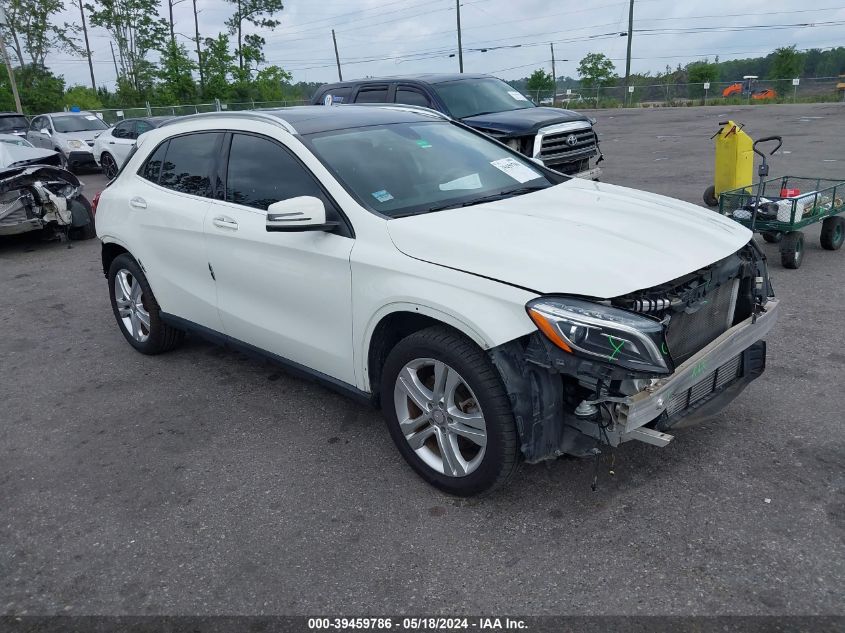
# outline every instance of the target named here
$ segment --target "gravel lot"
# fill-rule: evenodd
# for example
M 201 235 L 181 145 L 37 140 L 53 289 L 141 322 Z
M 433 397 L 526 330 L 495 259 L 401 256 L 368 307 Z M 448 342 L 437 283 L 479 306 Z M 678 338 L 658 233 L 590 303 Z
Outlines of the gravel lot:
M 799 272 L 781 269 L 776 246 L 765 244 L 784 314 L 769 340 L 768 370 L 719 419 L 683 431 L 663 450 L 632 442 L 615 451 L 615 477 L 603 466 L 598 492 L 590 491 L 594 463 L 570 459 L 522 469 L 508 488 L 489 499 L 462 501 L 442 495 L 413 475 L 393 446 L 378 413 L 250 358 L 193 339 L 173 354 L 147 358 L 130 350 L 113 321 L 96 240 L 67 246 L 19 238 L 0 241 L 0 385 L 0 614 L 344 614 L 407 613 L 624 614 L 845 614 L 845 444 L 843 440 L 845 255 L 820 250 L 817 225 L 807 230 L 806 260 Z M 604 180 L 699 202 L 712 173 L 711 135 L 726 116 L 744 122 L 753 137 L 782 133 L 787 154 L 772 158 L 772 173 L 845 177 L 845 105 L 824 105 L 596 111 L 606 159 Z M 91 196 L 104 178 L 84 176 Z

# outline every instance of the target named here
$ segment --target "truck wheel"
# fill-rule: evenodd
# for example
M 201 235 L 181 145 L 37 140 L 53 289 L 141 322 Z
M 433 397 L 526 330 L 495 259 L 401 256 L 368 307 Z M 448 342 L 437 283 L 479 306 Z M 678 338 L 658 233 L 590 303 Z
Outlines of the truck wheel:
M 827 250 L 839 250 L 845 239 L 845 218 L 838 216 L 827 217 L 823 222 L 820 239 L 821 247 Z
M 761 234 L 765 242 L 770 243 L 778 243 L 782 241 L 783 235 L 782 233 L 770 232 L 763 232 Z
M 72 240 L 86 240 L 96 238 L 95 220 L 92 208 L 89 201 L 84 196 L 80 195 L 75 198 L 68 201 L 68 204 L 71 209 L 73 216 L 74 224 L 79 224 L 80 218 L 87 221 L 86 223 L 70 228 L 67 236 Z
M 115 258 L 110 267 L 108 276 L 110 299 L 114 314 L 119 327 L 126 340 L 139 352 L 150 355 L 158 354 L 173 349 L 181 343 L 184 337 L 184 332 L 165 324 L 160 317 L 160 308 L 142 270 L 135 260 L 129 255 L 125 253 Z
M 382 375 L 381 400 L 389 431 L 401 454 L 423 479 L 440 489 L 457 496 L 470 496 L 489 491 L 505 483 L 515 471 L 519 461 L 519 450 L 515 423 L 509 400 L 499 374 L 486 354 L 469 339 L 445 327 L 436 326 L 412 334 L 399 342 L 388 355 Z
M 719 201 L 715 194 L 715 186 L 711 185 L 704 190 L 703 199 L 706 205 L 712 207 L 718 206 Z
M 785 234 L 780 244 L 781 262 L 784 267 L 790 269 L 799 269 L 803 261 L 804 243 L 804 234 L 800 231 L 792 231 Z

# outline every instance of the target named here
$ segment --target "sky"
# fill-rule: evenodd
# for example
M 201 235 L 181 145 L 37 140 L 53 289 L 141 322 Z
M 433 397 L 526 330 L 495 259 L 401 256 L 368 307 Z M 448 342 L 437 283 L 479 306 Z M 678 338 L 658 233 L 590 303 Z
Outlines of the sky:
M 457 49 L 455 0 L 287 0 L 280 15 L 281 25 L 272 31 L 258 31 L 266 38 L 266 61 L 292 72 L 294 81 L 337 81 L 331 31 L 334 27 L 345 80 L 369 76 L 458 71 Z M 679 0 L 635 0 L 632 72 L 658 72 L 667 67 L 718 55 L 721 60 L 765 55 L 777 47 L 794 44 L 800 49 L 845 45 L 845 0 L 710 0 L 704 3 Z M 461 13 L 465 72 L 490 73 L 506 79 L 522 78 L 538 68 L 551 71 L 550 42 L 554 42 L 557 76 L 576 76 L 578 61 L 587 53 L 600 51 L 612 59 L 619 74 L 624 74 L 627 38 L 618 35 L 627 31 L 629 0 L 462 0 Z M 113 88 L 116 78 L 106 31 L 94 28 L 89 31 L 97 84 Z M 223 0 L 198 0 L 201 37 L 214 36 L 225 29 L 223 22 L 232 14 L 232 5 Z M 90 83 L 86 59 L 55 53 L 46 62 L 69 85 Z M 175 7 L 175 21 L 180 40 L 192 51 L 194 27 L 191 0 L 184 0 Z M 66 12 L 62 19 L 79 23 L 78 10 Z

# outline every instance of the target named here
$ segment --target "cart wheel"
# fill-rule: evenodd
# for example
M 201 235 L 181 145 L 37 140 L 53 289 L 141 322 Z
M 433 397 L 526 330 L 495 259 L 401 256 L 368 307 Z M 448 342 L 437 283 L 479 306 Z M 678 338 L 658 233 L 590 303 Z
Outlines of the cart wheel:
M 842 245 L 845 240 L 845 218 L 837 216 L 827 217 L 823 222 L 820 239 L 821 247 L 827 250 L 838 250 Z
M 711 184 L 705 191 L 703 195 L 703 199 L 706 205 L 712 207 L 718 206 L 719 202 L 718 198 L 715 194 L 715 186 Z
M 800 231 L 792 231 L 785 234 L 780 244 L 781 262 L 784 267 L 790 269 L 798 269 L 801 265 L 803 260 L 804 244 L 804 234 Z
M 782 241 L 783 235 L 782 233 L 770 232 L 763 232 L 762 236 L 765 242 L 770 243 L 778 243 Z

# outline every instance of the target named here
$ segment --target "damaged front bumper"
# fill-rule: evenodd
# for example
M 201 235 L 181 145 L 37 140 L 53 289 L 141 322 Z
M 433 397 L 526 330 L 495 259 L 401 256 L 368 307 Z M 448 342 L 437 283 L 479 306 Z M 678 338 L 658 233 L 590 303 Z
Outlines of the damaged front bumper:
M 629 396 L 604 396 L 582 402 L 588 415 L 581 415 L 567 403 L 566 388 L 553 360 L 547 363 L 549 347 L 538 334 L 532 335 L 526 345 L 508 344 L 492 349 L 490 354 L 502 377 L 511 402 L 520 437 L 522 452 L 527 462 L 533 463 L 565 455 L 584 456 L 594 454 L 598 443 L 615 446 L 627 441 L 636 440 L 659 446 L 667 445 L 673 438 L 667 431 L 701 421 L 718 413 L 752 381 L 764 373 L 766 349 L 763 339 L 775 324 L 779 310 L 779 300 L 770 296 L 768 301 L 752 316 L 736 324 L 675 368 L 671 374 L 647 381 L 641 390 Z
M 771 297 L 765 306 L 765 311 L 734 326 L 691 357 L 670 375 L 656 381 L 635 395 L 617 399 L 588 402 L 592 404 L 616 404 L 616 415 L 611 428 L 601 428 L 593 422 L 577 419 L 569 422 L 572 426 L 588 436 L 604 440 L 614 446 L 626 441 L 637 440 L 661 446 L 665 445 L 674 438 L 663 431 L 702 421 L 715 414 L 725 406 L 753 380 L 761 375 L 765 367 L 765 344 L 762 340 L 775 324 L 779 310 L 779 301 Z M 642 428 L 654 421 L 653 428 Z
M 11 235 L 44 228 L 50 226 L 62 229 L 80 226 L 90 221 L 87 213 L 77 211 L 78 206 L 73 203 L 80 195 L 82 186 L 78 178 L 68 171 L 57 167 L 41 165 L 13 168 L 0 171 L 0 235 Z

